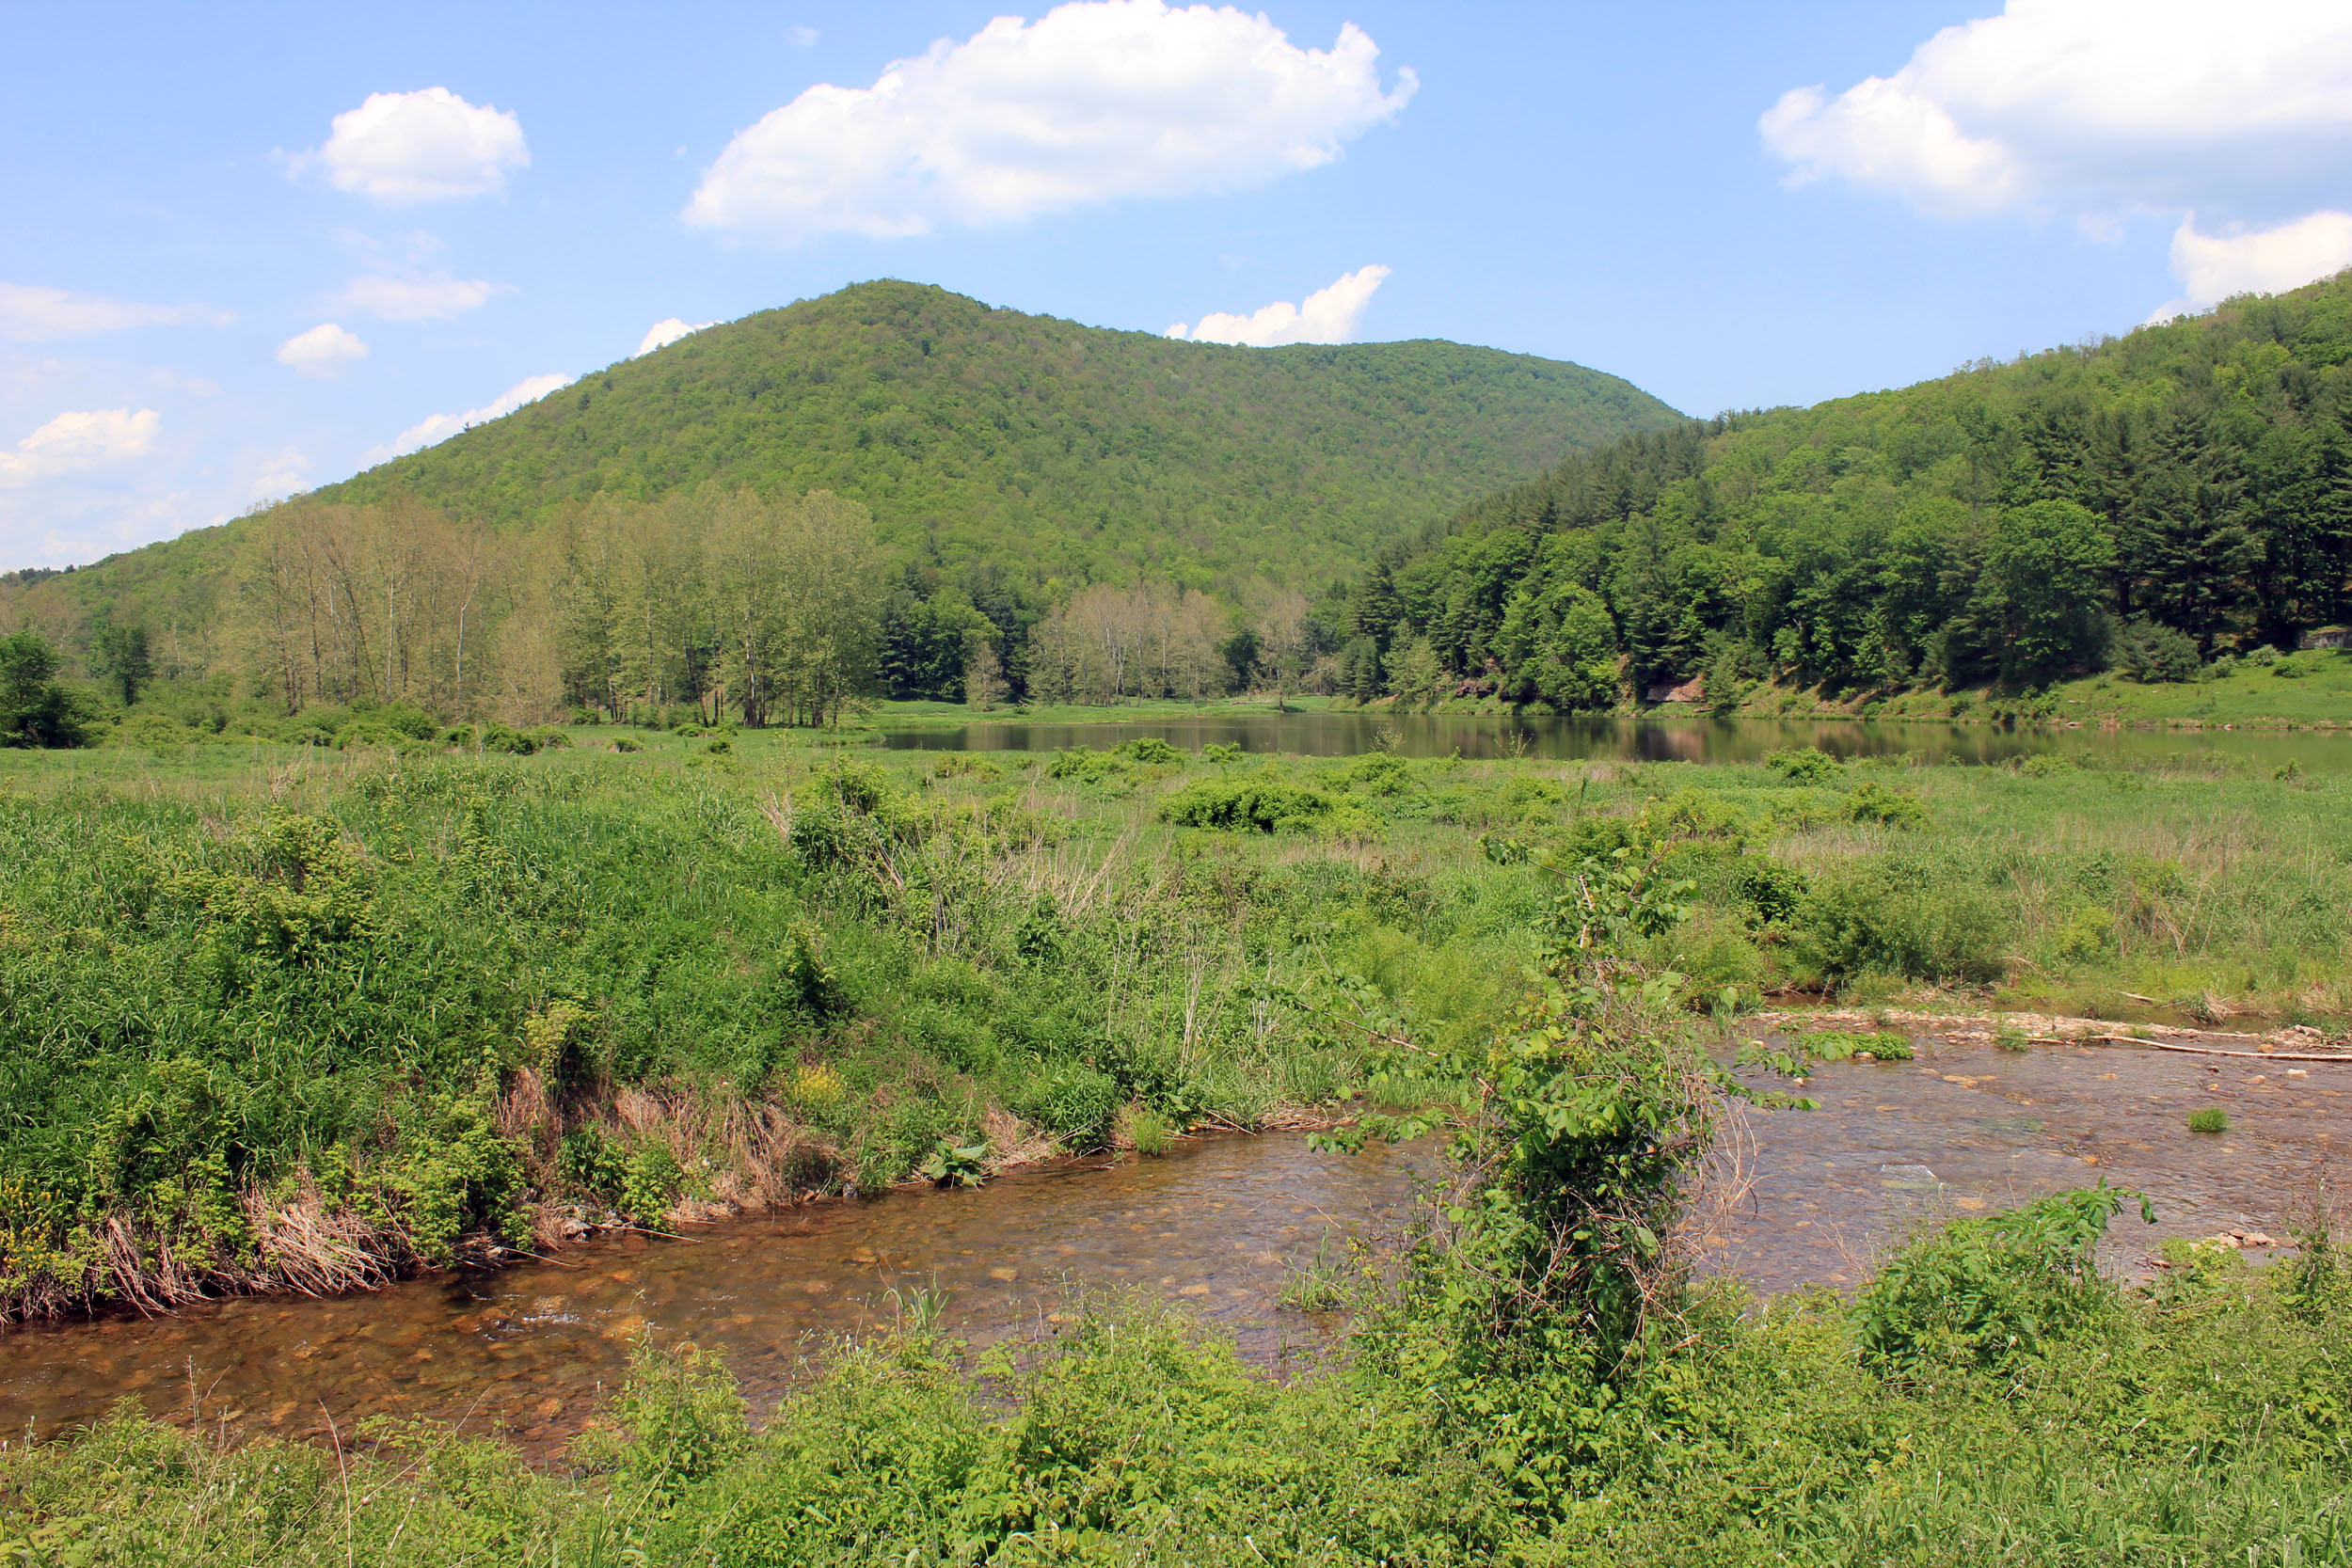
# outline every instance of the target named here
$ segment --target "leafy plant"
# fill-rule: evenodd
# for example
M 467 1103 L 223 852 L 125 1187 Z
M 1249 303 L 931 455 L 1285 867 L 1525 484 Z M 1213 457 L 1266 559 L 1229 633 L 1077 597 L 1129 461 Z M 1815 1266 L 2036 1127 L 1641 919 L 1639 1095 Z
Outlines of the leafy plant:
M 986 1176 L 984 1164 L 989 1152 L 988 1142 L 962 1143 L 952 1137 L 942 1136 L 929 1155 L 916 1166 L 917 1173 L 940 1185 L 973 1187 L 981 1185 Z

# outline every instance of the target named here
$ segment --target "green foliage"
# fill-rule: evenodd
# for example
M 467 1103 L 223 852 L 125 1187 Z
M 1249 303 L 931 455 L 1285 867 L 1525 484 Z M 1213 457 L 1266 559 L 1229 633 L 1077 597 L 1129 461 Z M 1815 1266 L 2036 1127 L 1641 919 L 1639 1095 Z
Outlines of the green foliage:
M 59 663 L 55 650 L 39 633 L 26 629 L 0 638 L 0 747 L 69 748 L 85 743 L 86 717 L 81 704 L 56 678 Z
M 1998 684 L 2010 698 L 2116 663 L 2137 682 L 2183 682 L 2228 647 L 2294 649 L 2304 630 L 2345 620 L 2352 598 L 2352 284 L 2341 275 L 2278 296 L 2241 296 L 2201 316 L 1883 392 L 1630 434 L 1461 510 L 1419 550 L 1386 552 L 1357 582 L 1348 622 L 1375 657 L 1419 649 L 1408 667 L 1391 668 L 1387 690 L 1409 700 L 1459 682 L 1569 710 L 1614 700 L 1618 656 L 1632 692 L 1705 675 L 1708 704 L 1722 711 L 1760 676 L 1834 695 Z
M 663 1501 L 673 1500 L 691 1484 L 713 1474 L 750 1446 L 747 1404 L 726 1369 L 723 1354 L 685 1338 L 666 1345 L 648 1328 L 632 1344 L 629 1375 L 611 1411 L 611 1425 L 592 1430 L 575 1445 L 576 1455 L 591 1466 L 612 1472 L 621 1483 Z
M 2142 684 L 2185 683 L 2197 679 L 2201 663 L 2195 640 L 2178 629 L 2144 619 L 2133 619 L 2119 631 L 2113 646 L 2113 666 L 2129 678 Z
M 1780 779 L 1794 784 L 1814 784 L 1833 783 L 1843 777 L 1844 766 L 1840 760 L 1813 746 L 1774 751 L 1766 756 L 1763 765 L 1767 770 Z
M 2007 1371 L 2057 1340 L 2109 1324 L 2120 1315 L 2117 1291 L 2097 1273 L 2094 1249 L 2126 1197 L 2138 1198 L 2146 1220 L 2153 1224 L 2154 1214 L 2141 1195 L 2106 1188 L 2052 1195 L 2008 1214 L 1959 1220 L 1892 1259 L 1856 1303 L 1853 1327 L 1866 1364 L 1900 1377 L 1923 1381 L 1946 1370 Z
M 1067 1061 L 1054 1065 L 1041 1078 L 1021 1108 L 1024 1115 L 1061 1138 L 1073 1150 L 1085 1151 L 1105 1147 L 1124 1096 L 1117 1080 L 1085 1062 Z
M 884 280 L 714 327 L 325 493 L 329 501 L 363 501 L 398 492 L 503 524 L 536 520 L 565 501 L 600 492 L 646 499 L 706 481 L 769 493 L 833 490 L 866 505 L 887 552 L 904 560 L 921 551 L 953 568 L 983 557 L 1018 562 L 1040 578 L 1112 579 L 1162 569 L 1169 539 L 1200 538 L 1198 564 L 1208 571 L 1244 567 L 1319 581 L 1479 487 L 1509 482 L 1560 451 L 1670 420 L 1672 412 L 1619 379 L 1565 364 L 1432 341 L 1250 351 L 1101 329 L 991 308 L 935 288 Z M 1430 454 L 1400 468 L 1398 451 Z
M 1176 825 L 1233 832 L 1266 832 L 1311 831 L 1330 817 L 1339 804 L 1329 796 L 1316 789 L 1287 784 L 1264 773 L 1254 777 L 1198 779 L 1163 801 L 1159 811 L 1161 820 Z
M 1967 879 L 1940 875 L 1932 864 L 1919 861 L 1893 861 L 1816 879 L 1792 920 L 1796 951 L 1822 975 L 1833 981 L 1872 973 L 1926 980 L 1984 982 L 2001 975 L 2008 922 L 1987 889 Z
M 1165 1156 L 1173 1147 L 1177 1129 L 1166 1116 L 1150 1106 L 1138 1104 L 1128 1107 L 1124 1128 L 1128 1137 L 1138 1155 L 1148 1158 Z
M 1926 820 L 1925 805 L 1915 792 L 1889 788 L 1872 781 L 1865 781 L 1851 790 L 1846 800 L 1846 815 L 1849 820 L 1898 828 L 1915 828 Z
M 2204 1134 L 2219 1134 L 2229 1131 L 2230 1123 L 2226 1110 L 2217 1106 L 2205 1106 L 2191 1112 L 2185 1120 L 2191 1132 Z
M 953 1137 L 942 1136 L 926 1159 L 916 1166 L 917 1173 L 940 1185 L 977 1187 L 985 1180 L 985 1161 L 990 1150 L 986 1142 L 963 1143 Z

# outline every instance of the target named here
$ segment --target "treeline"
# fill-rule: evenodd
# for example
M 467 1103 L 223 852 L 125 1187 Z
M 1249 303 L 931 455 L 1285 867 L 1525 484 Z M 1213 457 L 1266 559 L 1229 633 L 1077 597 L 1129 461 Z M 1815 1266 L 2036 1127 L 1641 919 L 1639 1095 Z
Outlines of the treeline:
M 2345 618 L 2352 549 L 2352 273 L 2284 296 L 2234 299 L 2209 315 L 1997 365 L 1985 360 L 1935 382 L 1800 409 L 1738 415 L 1627 437 L 1466 509 L 1420 548 L 1386 551 L 1349 596 L 1336 683 L 1357 697 L 1491 694 L 1583 710 L 1702 678 L 1713 701 L 1766 677 L 1845 692 L 1928 686 L 2027 688 L 2120 664 L 2138 679 L 2185 678 L 2205 658 L 2263 644 L 2293 649 L 2306 632 Z
M 253 516 L 223 575 L 217 614 L 198 639 L 96 614 L 58 638 L 26 626 L 0 657 L 0 728 L 11 745 L 72 745 L 103 731 L 105 698 L 59 679 L 73 662 L 126 710 L 159 680 L 166 708 L 209 705 L 217 730 L 239 703 L 289 718 L 310 711 L 398 709 L 429 720 L 531 725 L 562 716 L 658 724 L 828 725 L 872 699 L 1110 704 L 1133 698 L 1208 699 L 1254 684 L 1287 691 L 1316 682 L 1314 657 L 1332 641 L 1302 593 L 1252 579 L 1219 596 L 1161 578 L 1078 585 L 1048 599 L 994 565 L 948 578 L 932 567 L 883 568 L 866 509 L 828 492 L 771 497 L 710 485 L 644 503 L 602 494 L 528 531 L 455 519 L 409 497 L 361 506 L 304 498 Z

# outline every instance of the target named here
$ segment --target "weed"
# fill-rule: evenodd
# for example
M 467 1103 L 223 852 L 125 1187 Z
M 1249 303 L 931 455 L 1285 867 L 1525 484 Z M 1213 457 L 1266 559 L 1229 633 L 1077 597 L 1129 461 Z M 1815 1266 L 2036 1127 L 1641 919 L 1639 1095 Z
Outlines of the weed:
M 2186 1124 L 2192 1132 L 2202 1134 L 2219 1134 L 2230 1131 L 2230 1122 L 2226 1110 L 2217 1106 L 2205 1106 L 2191 1112 L 2186 1118 Z

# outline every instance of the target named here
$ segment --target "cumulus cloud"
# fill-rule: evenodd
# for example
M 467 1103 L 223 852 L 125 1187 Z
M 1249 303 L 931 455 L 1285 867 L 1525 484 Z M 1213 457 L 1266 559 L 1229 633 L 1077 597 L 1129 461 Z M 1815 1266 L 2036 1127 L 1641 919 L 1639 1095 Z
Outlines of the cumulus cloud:
M 688 324 L 680 318 L 673 317 L 657 323 L 648 328 L 631 357 L 641 356 L 705 329 L 716 323 Z
M 351 364 L 369 356 L 369 346 L 355 334 L 331 322 L 325 323 L 294 337 L 280 344 L 275 355 L 276 362 L 313 378 L 334 378 Z
M 423 277 L 403 277 L 373 274 L 354 279 L 338 297 L 344 307 L 391 321 L 411 322 L 449 320 L 481 307 L 499 290 L 486 280 L 465 280 L 442 274 Z
M 881 238 L 923 235 L 941 226 L 1007 223 L 1095 202 L 1129 198 L 1171 198 L 1250 188 L 1337 160 L 1347 141 L 1402 110 L 1418 86 L 1409 69 L 1384 91 L 1374 40 L 1348 23 L 1328 50 L 1300 49 L 1264 17 L 1224 7 L 1170 8 L 1164 0 L 1088 0 L 1057 8 L 1036 22 L 1000 16 L 961 44 L 940 40 L 925 55 L 892 62 L 868 88 L 817 85 L 738 135 L 707 171 L 684 216 L 691 225 L 786 245 L 834 231 Z
M 2198 230 L 2194 214 L 2185 216 L 2173 236 L 2170 254 L 2171 269 L 2185 293 L 2152 313 L 2151 322 L 2162 322 L 2243 293 L 2279 293 L 2352 267 L 2352 213 L 2324 210 L 2272 228 L 2209 234 Z
M 124 408 L 63 412 L 19 441 L 13 451 L 0 451 L 0 488 L 17 488 L 146 455 L 151 449 L 161 416 L 152 408 Z
M 271 451 L 256 451 L 244 454 L 240 462 L 246 492 L 252 500 L 272 500 L 284 498 L 300 490 L 310 467 L 308 456 L 298 449 L 289 446 Z
M 227 325 L 235 319 L 232 312 L 203 305 L 157 306 L 45 287 L 0 282 L 0 336 L 25 342 L 113 332 L 145 326 L 192 325 Z
M 551 373 L 529 378 L 511 388 L 485 405 L 452 415 L 435 414 L 404 431 L 389 443 L 364 453 L 364 461 L 373 463 L 431 445 L 473 426 L 505 416 L 569 384 L 574 378 L 568 375 Z
M 529 166 L 530 152 L 517 116 L 488 105 L 476 106 L 444 87 L 436 87 L 410 92 L 371 94 L 360 106 L 334 117 L 330 136 L 322 147 L 286 160 L 293 173 L 318 166 L 334 187 L 391 206 L 498 193 L 503 189 L 509 173 Z
M 2134 212 L 2244 206 L 2238 216 L 2304 211 L 2352 172 L 2352 13 L 2338 0 L 2275 0 L 2234 8 L 2202 0 L 2010 0 L 2003 13 L 1945 29 L 1924 42 L 1893 76 L 1872 76 L 1833 97 L 1820 85 L 1787 92 L 1759 121 L 1766 149 L 1789 164 L 1792 183 L 1837 179 L 1899 195 L 1924 211 L 1959 216 L 2036 206 L 2095 219 Z
M 1303 303 L 1274 302 L 1248 315 L 1211 313 L 1190 327 L 1180 322 L 1167 328 L 1167 337 L 1263 347 L 1291 343 L 1339 343 L 1352 339 L 1380 283 L 1391 275 L 1391 268 L 1375 263 L 1343 275 L 1331 284 L 1308 295 Z

